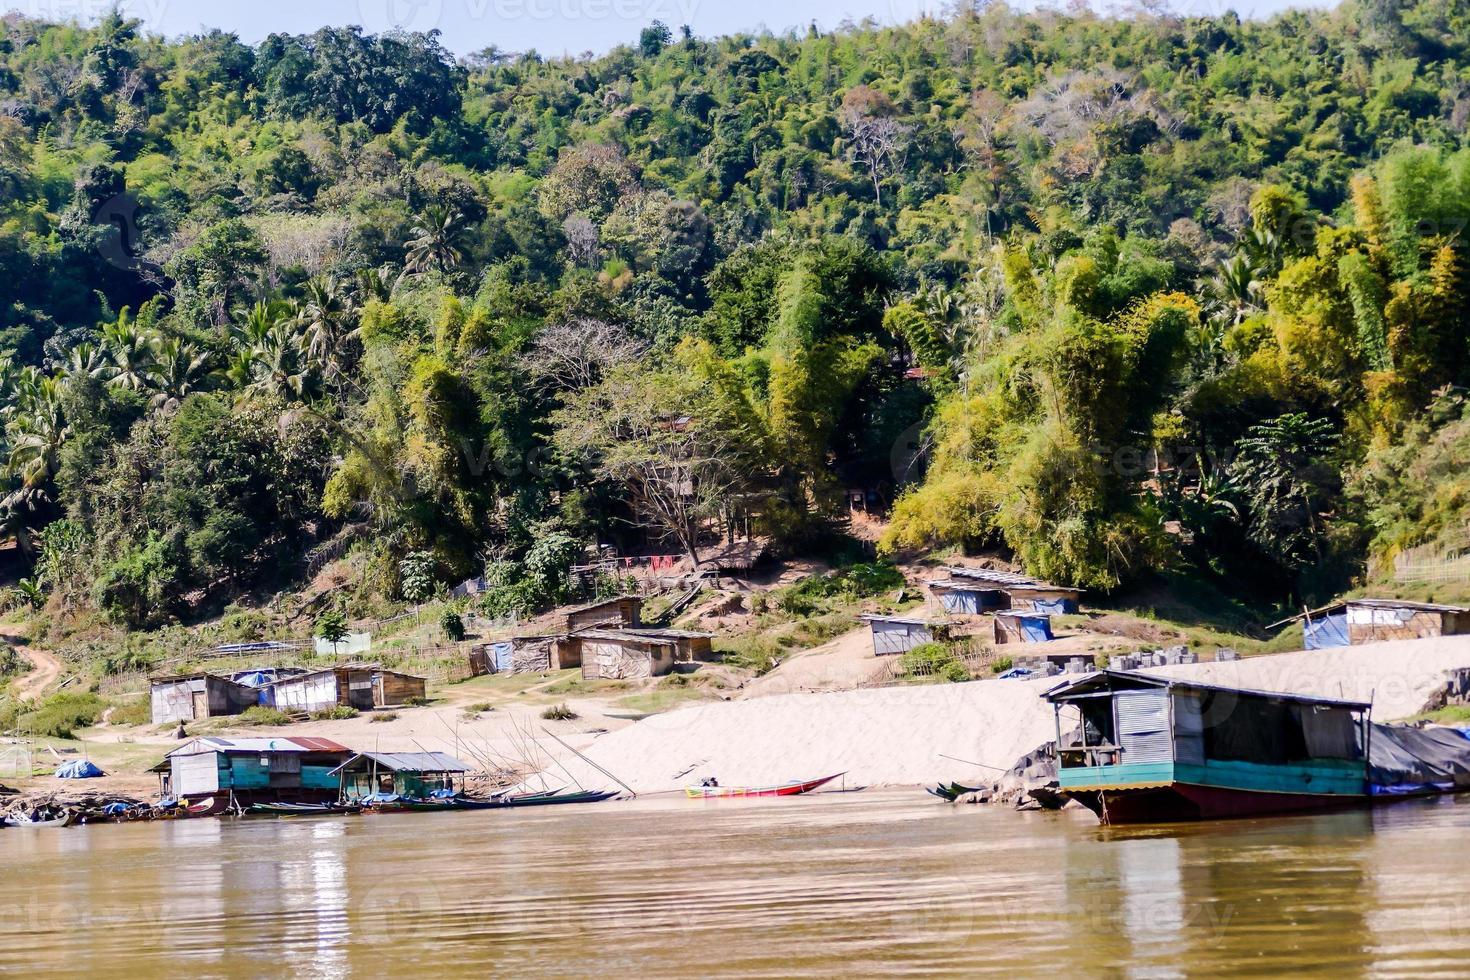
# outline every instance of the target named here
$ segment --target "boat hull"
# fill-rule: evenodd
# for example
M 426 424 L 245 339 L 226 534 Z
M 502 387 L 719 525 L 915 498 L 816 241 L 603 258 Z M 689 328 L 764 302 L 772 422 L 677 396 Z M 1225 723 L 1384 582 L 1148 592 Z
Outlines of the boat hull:
M 1226 787 L 1176 783 L 1165 786 L 1144 788 L 1085 791 L 1069 791 L 1066 795 L 1075 799 L 1097 815 L 1102 823 L 1108 825 L 1149 824 L 1239 818 L 1338 809 L 1366 802 L 1366 796 L 1272 792 Z
M 686 795 L 692 799 L 761 798 L 782 797 L 798 795 L 810 792 L 844 774 L 840 773 L 814 780 L 784 784 L 778 786 L 755 788 L 749 788 L 706 786 L 686 788 Z

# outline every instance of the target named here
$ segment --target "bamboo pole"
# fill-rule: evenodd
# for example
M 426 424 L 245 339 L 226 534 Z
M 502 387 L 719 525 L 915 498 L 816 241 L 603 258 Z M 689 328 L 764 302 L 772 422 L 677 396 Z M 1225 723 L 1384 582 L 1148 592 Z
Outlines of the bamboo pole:
M 543 728 L 543 732 L 558 743 L 598 771 L 605 775 L 627 791 L 635 799 L 638 794 L 633 789 L 610 772 L 593 761 L 551 732 Z

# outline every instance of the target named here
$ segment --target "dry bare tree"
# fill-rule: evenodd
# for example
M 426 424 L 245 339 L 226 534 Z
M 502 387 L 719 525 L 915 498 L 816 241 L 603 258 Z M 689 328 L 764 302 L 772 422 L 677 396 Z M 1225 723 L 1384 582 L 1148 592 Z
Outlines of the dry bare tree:
M 866 168 L 873 183 L 877 203 L 881 205 L 881 180 L 901 166 L 907 147 L 910 128 L 896 119 L 896 108 L 886 95 L 865 85 L 860 85 L 846 92 L 839 113 L 839 121 L 847 135 L 849 150 L 854 162 Z
M 588 388 L 597 383 L 613 368 L 638 361 L 648 353 L 646 344 L 634 337 L 622 326 L 591 318 L 580 318 L 543 328 L 520 359 L 521 367 L 541 386 L 556 390 L 575 391 Z

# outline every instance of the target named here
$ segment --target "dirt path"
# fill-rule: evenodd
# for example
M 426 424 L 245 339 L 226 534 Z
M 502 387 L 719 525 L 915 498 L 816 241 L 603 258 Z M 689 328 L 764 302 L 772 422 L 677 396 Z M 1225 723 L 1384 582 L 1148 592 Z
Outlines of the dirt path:
M 29 700 L 39 698 L 45 690 L 59 679 L 63 670 L 63 664 L 49 653 L 31 648 L 17 641 L 24 639 L 24 633 L 14 625 L 0 624 L 0 641 L 12 647 L 32 665 L 32 671 L 13 682 L 11 686 L 11 694 L 18 700 Z

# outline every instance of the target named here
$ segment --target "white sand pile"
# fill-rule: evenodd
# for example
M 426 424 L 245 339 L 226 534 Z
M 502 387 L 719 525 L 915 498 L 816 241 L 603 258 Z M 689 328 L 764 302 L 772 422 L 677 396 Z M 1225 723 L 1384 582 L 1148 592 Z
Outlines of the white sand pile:
M 946 760 L 945 755 L 1003 769 L 1054 736 L 1053 713 L 1040 694 L 1061 681 L 1060 677 L 1037 681 L 984 681 L 965 684 L 782 695 L 700 705 L 663 714 L 599 738 L 586 754 L 639 792 L 664 791 L 690 785 L 711 774 L 727 785 L 762 785 L 847 771 L 847 785 L 908 785 L 944 779 L 983 780 L 993 771 Z M 1245 688 L 1374 701 L 1374 720 L 1395 720 L 1419 713 L 1452 669 L 1470 668 L 1470 635 L 1261 657 L 1234 662 L 1155 668 L 1150 672 Z M 566 765 L 588 786 L 608 782 L 579 760 L 569 759 Z
M 944 754 L 1001 769 L 1054 736 L 1053 712 L 1039 695 L 1056 681 L 1003 681 L 788 695 L 698 705 L 659 715 L 600 738 L 586 754 L 639 792 L 658 792 L 695 784 L 705 776 L 716 776 L 723 785 L 764 785 L 847 772 L 846 785 L 910 785 L 942 779 L 977 780 L 997 773 L 941 758 Z M 574 759 L 567 763 L 582 781 L 592 784 L 607 782 Z
M 1244 659 L 1240 661 L 1154 668 L 1146 672 L 1189 678 L 1206 683 L 1268 691 L 1372 702 L 1374 721 L 1398 721 L 1423 711 L 1434 692 L 1445 683 L 1449 671 L 1470 668 L 1470 635 L 1430 639 L 1397 641 Z

